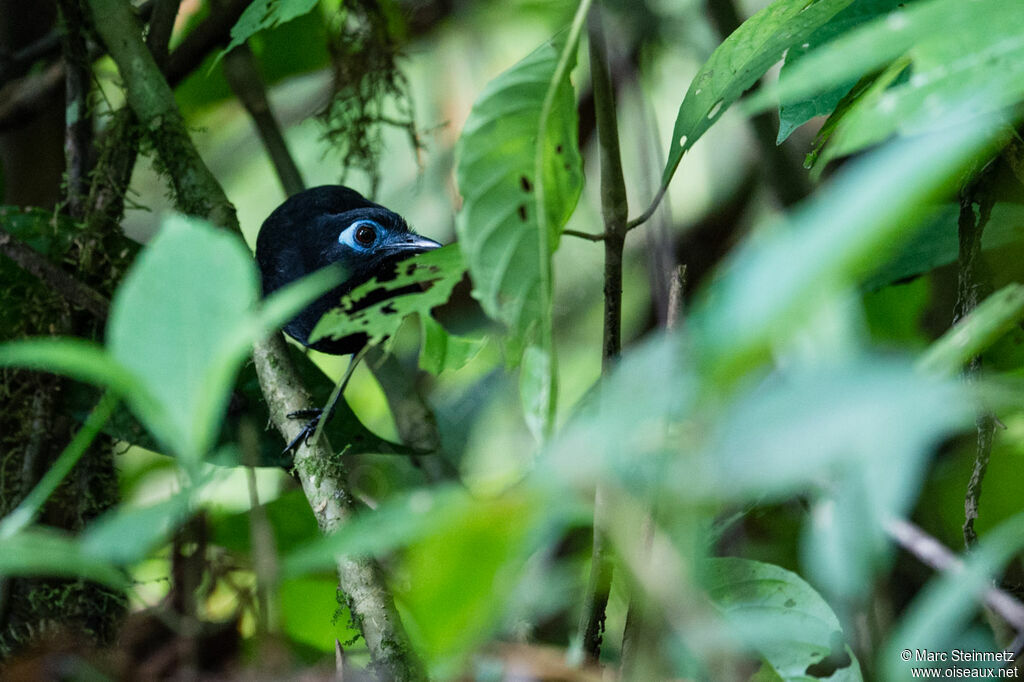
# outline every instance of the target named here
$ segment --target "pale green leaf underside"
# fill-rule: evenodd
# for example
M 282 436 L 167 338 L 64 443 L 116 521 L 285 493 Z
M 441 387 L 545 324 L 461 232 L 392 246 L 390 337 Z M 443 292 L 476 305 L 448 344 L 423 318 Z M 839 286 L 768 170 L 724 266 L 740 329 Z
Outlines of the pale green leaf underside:
M 161 231 L 137 259 L 114 298 L 107 333 L 107 347 L 113 359 L 134 374 L 163 409 L 166 421 L 156 435 L 180 455 L 197 456 L 208 450 L 227 400 L 231 381 L 246 350 L 247 333 L 252 329 L 251 316 L 257 297 L 258 286 L 251 254 L 238 237 L 201 221 L 173 215 L 164 221 Z

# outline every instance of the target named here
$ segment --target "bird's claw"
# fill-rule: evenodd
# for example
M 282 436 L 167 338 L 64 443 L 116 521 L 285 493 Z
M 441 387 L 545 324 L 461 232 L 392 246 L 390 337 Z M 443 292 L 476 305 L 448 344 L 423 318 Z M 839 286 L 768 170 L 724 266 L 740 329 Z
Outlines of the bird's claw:
M 300 443 L 308 446 L 316 431 L 323 414 L 323 410 L 319 408 L 313 408 L 294 411 L 286 416 L 290 419 L 309 419 L 296 436 L 286 447 L 281 455 L 288 455 L 294 452 L 298 447 Z

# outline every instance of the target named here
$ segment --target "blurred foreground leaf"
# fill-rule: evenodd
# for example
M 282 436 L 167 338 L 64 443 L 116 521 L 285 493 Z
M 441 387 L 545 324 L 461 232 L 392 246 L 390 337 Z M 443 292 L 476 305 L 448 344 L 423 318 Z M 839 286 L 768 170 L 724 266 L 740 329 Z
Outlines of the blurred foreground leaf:
M 110 356 L 137 376 L 162 409 L 165 421 L 156 435 L 176 453 L 194 459 L 209 449 L 226 404 L 234 374 L 245 354 L 248 340 L 243 334 L 258 297 L 258 284 L 251 254 L 237 236 L 192 219 L 172 215 L 164 221 L 161 231 L 139 256 L 113 299 L 107 338 Z
M 817 308 L 833 300 L 837 293 L 860 282 L 885 256 L 907 241 L 934 201 L 952 190 L 962 171 L 984 152 L 992 140 L 994 125 L 979 123 L 913 139 L 897 141 L 854 163 L 786 221 L 758 232 L 728 258 L 720 275 L 695 303 L 688 321 L 699 357 L 718 382 L 727 384 L 766 359 L 771 350 L 785 344 Z
M 83 550 L 77 539 L 52 530 L 40 528 L 29 528 L 0 541 L 0 576 L 50 576 L 89 579 L 120 590 L 128 585 L 127 577 L 110 561 Z

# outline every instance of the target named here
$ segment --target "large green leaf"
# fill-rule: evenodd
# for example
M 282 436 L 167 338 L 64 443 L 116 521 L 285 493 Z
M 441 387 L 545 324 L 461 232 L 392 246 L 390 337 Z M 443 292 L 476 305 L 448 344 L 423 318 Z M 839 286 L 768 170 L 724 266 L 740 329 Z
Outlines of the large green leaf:
M 807 54 L 824 45 L 841 35 L 866 22 L 890 11 L 902 4 L 901 0 L 858 0 L 835 16 L 811 35 L 805 43 L 793 46 L 787 51 L 785 61 L 780 74 L 780 79 L 785 79 L 794 66 Z M 796 129 L 814 117 L 831 114 L 839 102 L 859 79 L 855 77 L 826 91 L 799 101 L 788 102 L 780 107 L 779 114 L 780 121 L 777 143 L 781 144 Z
M 903 57 L 910 63 L 910 77 L 885 88 L 872 89 L 846 110 L 829 143 L 829 158 L 851 153 L 898 133 L 909 134 L 933 127 L 940 122 L 948 124 L 951 115 L 976 116 L 1016 103 L 1024 96 L 1024 15 L 1017 0 L 931 0 L 906 7 L 854 30 L 799 60 L 779 83 L 751 100 L 751 109 L 769 106 L 773 101 L 790 102 L 818 94 Z M 970 107 L 963 103 L 970 96 Z
M 160 403 L 165 417 L 155 435 L 175 453 L 193 459 L 208 451 L 226 404 L 233 376 L 245 353 L 252 312 L 258 296 L 257 277 L 251 254 L 237 235 L 229 234 L 197 219 L 173 216 L 164 220 L 161 231 L 138 258 L 114 297 L 106 339 L 112 358 L 135 374 L 148 392 Z
M 475 293 L 487 314 L 509 326 L 511 354 L 516 360 L 546 315 L 551 286 L 550 259 L 564 225 L 576 205 L 582 185 L 582 163 L 578 149 L 574 92 L 567 75 L 558 83 L 543 145 L 545 152 L 545 231 L 542 235 L 535 200 L 538 134 L 544 101 L 566 42 L 562 33 L 490 82 L 474 105 L 457 146 L 456 176 L 464 203 L 455 223 L 475 289 Z
M 798 575 L 772 564 L 736 558 L 717 558 L 707 561 L 705 586 L 712 600 L 744 643 L 758 651 L 764 661 L 781 680 L 796 681 L 826 678 L 833 682 L 854 682 L 862 679 L 859 663 L 848 645 L 844 642 L 842 628 L 836 615 L 820 595 Z
M 663 187 L 670 181 L 682 157 L 728 108 L 772 66 L 780 60 L 787 49 L 807 41 L 813 32 L 850 4 L 853 0 L 778 0 L 748 19 L 718 47 L 693 79 L 678 111 L 667 161 L 662 180 Z

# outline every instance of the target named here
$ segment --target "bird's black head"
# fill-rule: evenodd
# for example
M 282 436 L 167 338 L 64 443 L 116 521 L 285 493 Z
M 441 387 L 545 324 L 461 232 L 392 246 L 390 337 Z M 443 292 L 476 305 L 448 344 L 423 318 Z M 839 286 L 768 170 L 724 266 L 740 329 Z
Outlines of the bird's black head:
M 261 272 L 263 292 L 267 295 L 293 281 L 329 265 L 340 265 L 345 273 L 343 283 L 314 302 L 285 325 L 285 331 L 302 344 L 332 354 L 352 353 L 365 343 L 365 339 L 351 337 L 335 340 L 326 339 L 310 345 L 307 340 L 313 328 L 325 312 L 338 304 L 342 296 L 373 277 L 384 279 L 394 276 L 394 265 L 403 258 L 440 247 L 438 242 L 414 234 L 401 216 L 366 199 L 353 190 L 342 186 L 320 186 L 294 195 L 278 207 L 264 222 L 257 238 L 256 259 Z

